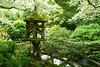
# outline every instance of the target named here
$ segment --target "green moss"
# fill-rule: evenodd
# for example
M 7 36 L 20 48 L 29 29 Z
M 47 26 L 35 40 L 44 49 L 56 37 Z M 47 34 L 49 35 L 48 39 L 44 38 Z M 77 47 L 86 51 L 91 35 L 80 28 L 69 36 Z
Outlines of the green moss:
M 44 19 L 44 17 L 40 16 L 37 12 L 33 12 L 30 16 L 26 17 L 26 19 Z
M 46 39 L 36 38 L 37 39 L 30 38 L 22 38 L 22 41 L 44 41 Z

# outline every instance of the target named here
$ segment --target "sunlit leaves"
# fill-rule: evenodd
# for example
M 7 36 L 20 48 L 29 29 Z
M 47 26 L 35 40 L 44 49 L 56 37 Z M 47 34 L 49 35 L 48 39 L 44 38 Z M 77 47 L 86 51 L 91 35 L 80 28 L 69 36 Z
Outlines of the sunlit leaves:
M 70 3 L 72 5 L 78 5 L 78 8 L 79 12 L 77 13 L 76 14 L 73 18 L 72 16 L 72 20 L 75 20 L 80 19 L 78 20 L 82 19 L 84 20 L 88 19 L 92 19 L 96 17 L 100 17 L 99 13 L 100 15 L 100 8 L 99 7 L 96 9 L 91 5 L 86 1 L 88 0 L 71 0 Z M 98 6 L 100 5 L 100 0 L 89 0 L 93 5 Z M 70 21 L 70 20 L 69 19 L 69 21 Z
M 6 6 L 9 7 L 13 5 L 15 3 L 11 0 L 0 0 L 0 5 Z

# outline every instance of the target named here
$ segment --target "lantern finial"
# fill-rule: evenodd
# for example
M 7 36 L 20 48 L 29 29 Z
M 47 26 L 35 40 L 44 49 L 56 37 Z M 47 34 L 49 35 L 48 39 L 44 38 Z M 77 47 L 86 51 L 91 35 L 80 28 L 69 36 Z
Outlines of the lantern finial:
M 34 9 L 34 11 L 37 12 L 37 6 L 35 4 Z

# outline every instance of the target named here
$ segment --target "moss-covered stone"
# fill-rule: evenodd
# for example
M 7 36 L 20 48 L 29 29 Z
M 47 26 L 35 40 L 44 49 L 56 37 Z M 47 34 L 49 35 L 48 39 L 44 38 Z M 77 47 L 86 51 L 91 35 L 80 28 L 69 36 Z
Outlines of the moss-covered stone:
M 33 12 L 30 16 L 26 17 L 26 19 L 44 19 L 44 17 L 40 16 L 37 12 Z

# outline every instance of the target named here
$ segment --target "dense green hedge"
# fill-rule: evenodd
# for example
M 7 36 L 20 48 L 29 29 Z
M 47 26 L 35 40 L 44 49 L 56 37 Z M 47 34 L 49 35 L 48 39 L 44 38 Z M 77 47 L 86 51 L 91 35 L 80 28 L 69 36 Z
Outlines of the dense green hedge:
M 100 40 L 100 25 L 98 24 L 96 24 L 92 23 L 94 24 L 85 25 L 77 27 L 70 37 L 71 37 L 71 41 L 77 42 L 81 41 L 82 42 L 88 41 L 86 42 L 93 41 Z

